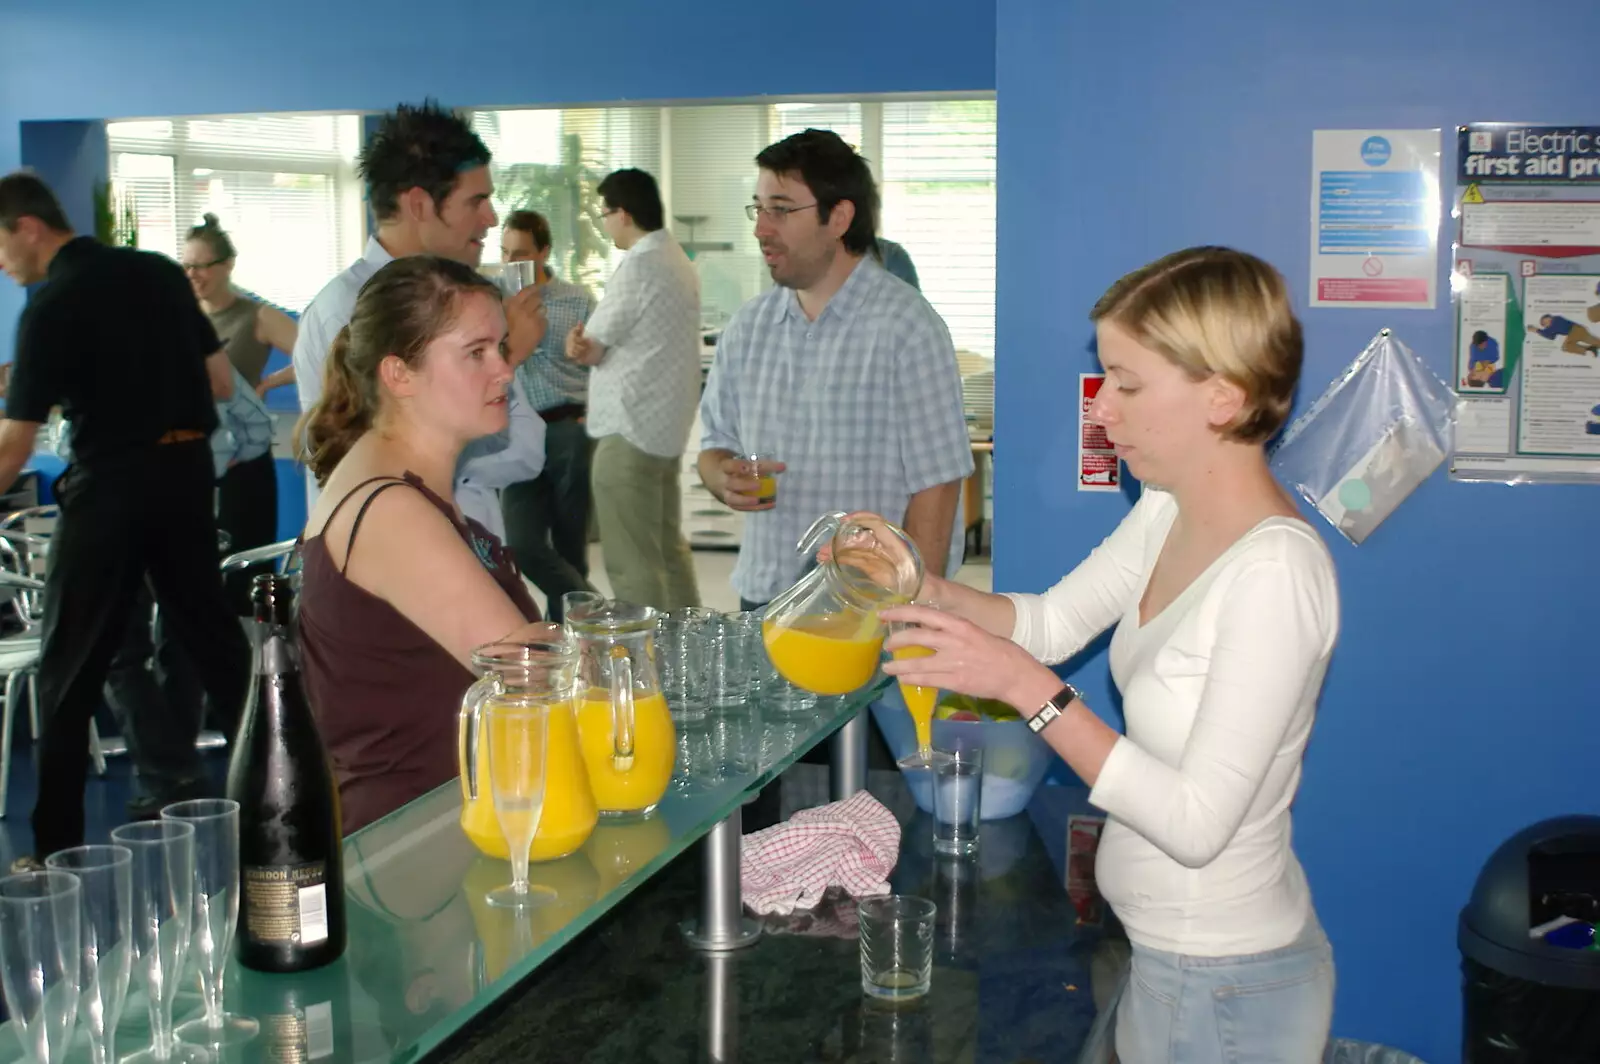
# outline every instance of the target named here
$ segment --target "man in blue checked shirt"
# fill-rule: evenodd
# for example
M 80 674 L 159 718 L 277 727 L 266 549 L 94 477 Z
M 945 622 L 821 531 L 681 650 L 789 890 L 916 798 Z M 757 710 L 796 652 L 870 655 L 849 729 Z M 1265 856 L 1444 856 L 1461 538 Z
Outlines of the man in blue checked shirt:
M 548 329 L 532 355 L 516 369 L 517 379 L 545 425 L 545 465 L 537 479 L 510 484 L 500 494 L 506 529 L 506 544 L 514 554 L 519 570 L 547 596 L 546 617 L 555 622 L 562 621 L 561 596 L 569 592 L 594 590 L 588 581 L 587 545 L 592 498 L 590 479 L 594 445 L 584 425 L 591 368 L 566 358 L 565 339 L 574 327 L 587 322 L 595 302 L 586 288 L 556 276 L 548 267 L 552 244 L 550 225 L 544 216 L 530 209 L 510 212 L 500 235 L 503 262 L 536 262 Z
M 797 580 L 805 563 L 795 552 L 796 541 L 818 516 L 831 511 L 872 511 L 904 526 L 931 570 L 951 573 L 961 563 L 962 537 L 954 535 L 962 483 L 974 469 L 953 345 L 943 321 L 916 289 L 888 273 L 873 253 L 879 198 L 867 163 L 832 131 L 806 130 L 761 151 L 756 194 L 747 211 L 776 287 L 744 305 L 722 333 L 700 408 L 704 433 L 697 467 L 706 486 L 729 506 L 748 515 L 732 582 L 746 609 L 766 603 Z M 760 502 L 758 481 L 740 455 L 773 455 L 768 473 L 780 473 L 775 501 Z

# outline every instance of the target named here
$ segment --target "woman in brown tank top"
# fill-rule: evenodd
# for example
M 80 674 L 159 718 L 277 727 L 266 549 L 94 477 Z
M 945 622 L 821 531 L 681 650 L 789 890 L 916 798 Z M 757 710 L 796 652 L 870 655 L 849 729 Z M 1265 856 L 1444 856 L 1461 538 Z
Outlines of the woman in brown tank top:
M 307 460 L 323 491 L 306 525 L 299 625 L 306 686 L 339 782 L 345 832 L 353 831 L 456 776 L 454 727 L 461 697 L 474 678 L 467 667 L 474 646 L 529 635 L 539 614 L 501 543 L 478 523 L 464 520 L 451 494 L 457 460 L 466 442 L 506 429 L 511 371 L 502 354 L 506 325 L 497 289 L 465 265 L 428 255 L 395 259 L 364 285 L 352 317 L 330 350 L 322 398 L 302 421 Z

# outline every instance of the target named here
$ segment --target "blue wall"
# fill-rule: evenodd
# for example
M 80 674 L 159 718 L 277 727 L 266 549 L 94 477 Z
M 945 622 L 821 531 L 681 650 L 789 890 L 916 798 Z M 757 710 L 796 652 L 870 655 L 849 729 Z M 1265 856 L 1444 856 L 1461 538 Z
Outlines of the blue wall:
M 97 121 L 46 121 L 27 123 L 20 131 L 20 154 L 23 163 L 48 177 L 73 227 L 80 232 L 92 234 L 94 230 L 94 184 L 104 180 L 109 171 L 108 154 L 104 123 Z
M 1600 5 L 1538 0 L 1513 7 L 1476 0 L 1321 5 L 1234 3 L 1125 5 L 999 0 L 997 18 L 1000 172 L 996 529 L 997 586 L 1040 590 L 1081 559 L 1128 509 L 1122 497 L 1075 493 L 1072 405 L 1077 373 L 1089 369 L 1087 309 L 1114 278 L 1160 254 L 1194 243 L 1230 243 L 1264 256 L 1284 270 L 1302 307 L 1308 286 L 1310 133 L 1316 128 L 1444 128 L 1444 174 L 1454 167 L 1452 127 L 1473 119 L 1600 123 L 1592 66 L 1549 62 L 1489 43 L 1524 26 L 1576 41 L 1600 41 Z M 1459 1000 L 1454 920 L 1485 857 L 1514 830 L 1559 812 L 1600 812 L 1590 631 L 1600 568 L 1588 520 L 1600 521 L 1600 489 L 1454 484 L 1436 476 L 1358 550 L 1318 522 L 1338 562 L 1344 606 L 1342 641 L 1321 704 L 1296 817 L 1296 842 L 1338 956 L 1337 1033 L 1399 1045 L 1436 1064 L 1459 1058 Z M 1307 389 L 1313 396 L 1387 324 L 1448 380 L 1451 315 L 1450 311 L 1307 310 Z M 1094 701 L 1108 703 L 1105 659 L 1096 655 L 1078 671 Z

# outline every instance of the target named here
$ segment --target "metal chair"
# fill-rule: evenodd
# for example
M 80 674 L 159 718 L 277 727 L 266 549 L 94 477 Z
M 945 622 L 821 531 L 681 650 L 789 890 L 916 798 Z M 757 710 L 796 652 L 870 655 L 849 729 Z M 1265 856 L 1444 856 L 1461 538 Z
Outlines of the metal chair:
M 221 561 L 221 569 L 224 574 L 245 569 L 269 561 L 277 562 L 276 570 L 279 575 L 287 575 L 293 580 L 298 580 L 300 560 L 297 550 L 300 540 L 290 539 L 228 555 Z
M 21 633 L 0 639 L 0 674 L 5 676 L 4 707 L 0 714 L 0 818 L 5 817 L 10 775 L 10 753 L 21 683 L 27 682 L 30 731 L 36 742 L 42 730 L 37 689 L 37 670 L 42 647 L 43 594 L 50 534 L 60 513 L 56 506 L 37 506 L 0 516 L 0 586 L 11 595 L 6 603 L 22 627 Z M 90 720 L 89 752 L 96 774 L 105 775 L 105 757 L 96 723 Z
M 37 742 L 41 729 L 37 687 L 37 668 L 40 655 L 44 581 L 50 534 L 60 513 L 56 506 L 38 506 L 0 516 L 0 612 L 10 608 L 22 626 L 21 634 L 0 638 L 0 675 L 5 677 L 3 710 L 0 714 L 0 820 L 6 816 L 14 719 L 23 683 L 27 685 L 31 734 Z M 298 540 L 287 540 L 225 556 L 219 566 L 224 574 L 269 561 L 277 562 L 276 569 L 299 584 Z M 121 736 L 100 737 L 97 725 L 90 720 L 90 754 L 96 773 L 104 776 L 107 757 L 126 753 L 126 742 Z M 226 736 L 209 729 L 197 736 L 196 748 L 206 751 L 227 746 Z M 226 534 L 219 531 L 219 549 L 228 549 Z
M 35 631 L 26 629 L 22 634 L 0 639 L 0 670 L 5 676 L 3 711 L 0 711 L 0 818 L 4 817 L 10 777 L 10 756 L 20 685 L 27 681 L 31 708 L 30 719 L 37 721 L 37 668 L 41 650 L 41 639 Z M 19 594 L 43 592 L 44 581 L 5 570 L 0 576 L 5 587 Z

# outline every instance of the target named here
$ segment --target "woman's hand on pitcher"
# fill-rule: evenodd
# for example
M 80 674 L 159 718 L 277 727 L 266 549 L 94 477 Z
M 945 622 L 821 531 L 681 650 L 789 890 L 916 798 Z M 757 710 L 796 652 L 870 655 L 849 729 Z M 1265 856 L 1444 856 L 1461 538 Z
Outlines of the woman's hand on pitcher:
M 934 687 L 976 697 L 996 699 L 1010 703 L 1018 690 L 1033 686 L 1038 673 L 1051 671 L 1010 640 L 989 634 L 973 623 L 947 611 L 913 605 L 884 610 L 879 617 L 886 622 L 910 622 L 920 627 L 890 635 L 884 646 L 891 652 L 903 646 L 920 645 L 933 649 L 933 655 L 889 661 L 883 665 L 884 672 L 907 684 Z

